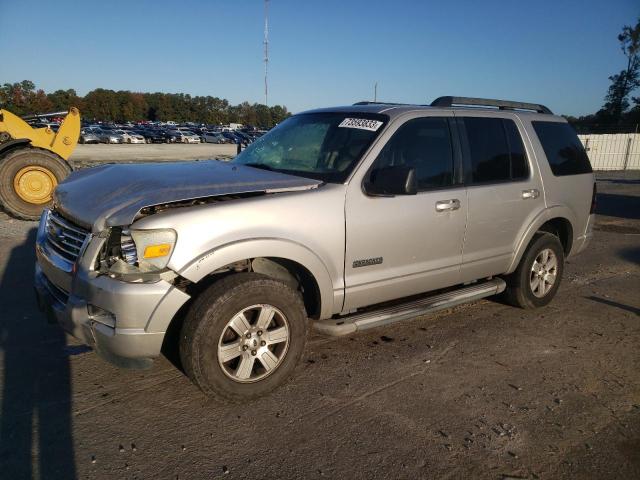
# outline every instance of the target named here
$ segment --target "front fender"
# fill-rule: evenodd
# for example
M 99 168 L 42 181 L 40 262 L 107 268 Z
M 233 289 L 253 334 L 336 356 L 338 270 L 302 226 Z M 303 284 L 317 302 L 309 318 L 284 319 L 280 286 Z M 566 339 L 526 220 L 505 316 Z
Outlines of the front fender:
M 188 264 L 178 272 L 183 277 L 193 282 L 198 282 L 206 276 L 229 264 L 251 258 L 264 257 L 272 257 L 285 259 L 296 262 L 306 268 L 313 276 L 317 283 L 320 295 L 320 318 L 329 318 L 336 310 L 335 305 L 338 311 L 342 308 L 342 302 L 344 293 L 341 288 L 334 290 L 330 275 L 324 262 L 312 251 L 303 245 L 290 240 L 275 238 L 257 238 L 259 239 L 243 240 L 222 245 L 207 252 Z

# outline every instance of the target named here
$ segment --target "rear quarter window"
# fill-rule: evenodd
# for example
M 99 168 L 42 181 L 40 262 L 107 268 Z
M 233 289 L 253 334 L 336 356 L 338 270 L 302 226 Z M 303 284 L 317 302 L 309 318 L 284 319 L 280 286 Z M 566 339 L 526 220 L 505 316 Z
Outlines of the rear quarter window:
M 567 123 L 537 121 L 533 121 L 532 124 L 543 148 L 553 174 L 557 176 L 576 175 L 580 174 L 591 173 L 592 169 L 587 155 L 582 144 L 573 128 Z

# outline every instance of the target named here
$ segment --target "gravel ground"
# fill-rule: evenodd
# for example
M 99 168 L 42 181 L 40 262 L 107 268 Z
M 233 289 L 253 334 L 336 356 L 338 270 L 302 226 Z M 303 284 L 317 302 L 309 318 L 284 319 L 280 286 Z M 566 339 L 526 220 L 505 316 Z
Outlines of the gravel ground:
M 488 300 L 338 340 L 314 335 L 292 381 L 268 397 L 245 405 L 225 406 L 209 401 L 164 357 L 146 372 L 122 371 L 101 361 L 94 353 L 45 323 L 32 298 L 33 224 L 0 218 L 0 347 L 4 353 L 0 362 L 0 471 L 3 478 L 179 479 L 220 478 L 536 478 L 640 479 L 640 175 L 600 174 L 597 235 L 588 251 L 568 262 L 565 279 L 553 304 L 536 311 L 519 310 Z

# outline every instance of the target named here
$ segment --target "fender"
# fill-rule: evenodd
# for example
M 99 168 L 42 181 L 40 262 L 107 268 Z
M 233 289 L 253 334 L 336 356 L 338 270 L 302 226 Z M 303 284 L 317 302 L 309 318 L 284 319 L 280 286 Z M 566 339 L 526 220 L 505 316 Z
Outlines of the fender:
M 19 139 L 13 139 L 1 144 L 0 145 L 0 155 L 14 148 L 22 146 L 26 146 L 30 144 L 30 140 L 26 138 L 21 138 Z
M 289 240 L 277 238 L 256 238 L 258 239 L 242 240 L 219 246 L 205 253 L 178 271 L 181 276 L 193 282 L 198 282 L 206 276 L 226 265 L 251 258 L 262 257 L 276 257 L 293 261 L 305 267 L 313 276 L 317 282 L 320 295 L 320 318 L 328 318 L 335 312 L 334 304 L 339 311 L 342 307 L 344 292 L 342 288 L 334 289 L 330 274 L 323 261 L 313 252 L 302 244 Z
M 1 144 L 0 145 L 0 162 L 2 159 L 2 155 L 14 149 L 22 147 L 29 147 L 32 141 L 24 137 L 19 139 L 13 139 Z M 61 162 L 62 161 L 69 167 L 71 171 L 75 171 L 73 164 L 67 160 L 60 157 Z
M 549 207 L 543 210 L 534 218 L 526 229 L 524 234 L 520 236 L 521 239 L 517 246 L 514 257 L 506 273 L 509 274 L 515 271 L 527 247 L 535 234 L 542 225 L 548 221 L 555 218 L 565 218 L 571 225 L 575 225 L 575 218 L 571 210 L 564 206 L 557 205 Z

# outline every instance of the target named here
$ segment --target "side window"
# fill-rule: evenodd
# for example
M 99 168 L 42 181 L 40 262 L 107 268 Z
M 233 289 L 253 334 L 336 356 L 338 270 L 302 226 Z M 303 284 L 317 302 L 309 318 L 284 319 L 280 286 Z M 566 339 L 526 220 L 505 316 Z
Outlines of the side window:
M 510 180 L 510 162 L 508 146 L 501 118 L 469 117 L 464 119 L 470 151 L 471 163 L 471 183 L 481 183 L 500 182 Z
M 554 176 L 574 175 L 587 173 L 591 173 L 592 169 L 587 155 L 576 133 L 568 123 L 537 121 L 531 122 L 542 145 Z
M 515 124 L 512 120 L 508 119 L 484 117 L 465 117 L 464 122 L 470 153 L 470 182 L 474 184 L 491 183 L 519 180 L 528 177 L 528 165 L 524 147 L 522 140 Z
M 418 190 L 424 190 L 449 186 L 453 185 L 454 171 L 454 164 L 450 130 L 446 118 L 438 117 L 424 117 L 407 121 L 394 134 L 380 153 L 374 164 L 371 174 L 373 177 L 378 169 L 393 166 L 405 166 L 415 168 Z
M 509 146 L 511 162 L 511 180 L 518 180 L 528 178 L 529 171 L 527 159 L 521 136 L 513 120 L 507 119 L 503 119 L 503 123 L 506 131 Z

